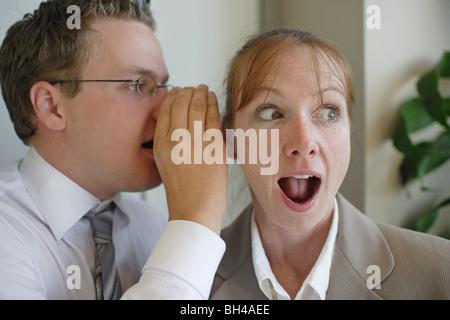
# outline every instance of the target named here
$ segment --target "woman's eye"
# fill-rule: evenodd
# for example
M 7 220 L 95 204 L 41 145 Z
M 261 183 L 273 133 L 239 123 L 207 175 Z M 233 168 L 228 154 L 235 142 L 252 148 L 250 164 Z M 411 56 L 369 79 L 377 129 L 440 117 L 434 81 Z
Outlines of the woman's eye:
M 264 120 L 275 120 L 283 118 L 283 114 L 274 107 L 265 107 L 258 112 L 258 117 Z
M 318 114 L 320 119 L 333 122 L 338 120 L 339 116 L 339 111 L 336 107 L 332 106 L 326 106 L 320 110 Z

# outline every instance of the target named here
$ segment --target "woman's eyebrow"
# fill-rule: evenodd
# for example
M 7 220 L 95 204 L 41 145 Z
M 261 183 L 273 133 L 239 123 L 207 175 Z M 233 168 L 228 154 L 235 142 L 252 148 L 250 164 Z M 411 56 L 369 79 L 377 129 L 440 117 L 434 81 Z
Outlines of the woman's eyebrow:
M 322 95 L 327 92 L 333 92 L 333 91 L 338 93 L 342 95 L 346 95 L 345 94 L 341 88 L 336 86 L 330 86 L 328 87 L 320 88 L 315 94 L 314 96 L 317 96 Z
M 283 97 L 284 95 L 281 91 L 275 88 L 266 86 L 264 86 L 264 85 L 260 87 L 258 91 L 263 92 L 267 92 L 267 94 L 272 93 L 276 95 L 281 96 Z
M 344 93 L 340 87 L 334 86 L 328 86 L 321 88 L 314 93 L 313 96 L 316 97 L 322 95 L 327 92 L 331 92 L 333 91 L 338 93 L 344 95 Z M 281 97 L 285 97 L 281 90 L 271 87 L 262 85 L 259 89 L 260 92 L 267 92 L 267 95 L 271 93 L 277 95 Z

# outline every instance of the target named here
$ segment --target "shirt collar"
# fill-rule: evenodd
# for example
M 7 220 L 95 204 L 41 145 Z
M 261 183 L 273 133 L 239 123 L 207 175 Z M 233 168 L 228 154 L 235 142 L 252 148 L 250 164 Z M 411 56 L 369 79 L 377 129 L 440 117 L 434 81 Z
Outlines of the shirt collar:
M 110 201 L 115 201 L 118 206 L 122 205 L 120 194 L 112 199 L 102 201 L 91 194 L 48 163 L 34 148 L 30 148 L 19 168 L 24 185 L 40 212 L 43 218 L 51 230 L 56 240 L 61 239 L 67 231 L 71 228 L 90 210 L 109 205 Z
M 314 266 L 294 299 L 312 298 L 317 297 L 322 300 L 325 300 L 327 290 L 328 286 L 333 253 L 338 229 L 338 221 L 339 217 L 338 206 L 336 199 L 334 199 L 334 208 L 332 221 L 328 235 L 320 254 Z M 289 299 L 289 295 L 279 283 L 275 277 L 271 269 L 270 264 L 264 250 L 257 225 L 253 214 L 251 225 L 252 251 L 255 272 L 260 288 L 269 299 Z

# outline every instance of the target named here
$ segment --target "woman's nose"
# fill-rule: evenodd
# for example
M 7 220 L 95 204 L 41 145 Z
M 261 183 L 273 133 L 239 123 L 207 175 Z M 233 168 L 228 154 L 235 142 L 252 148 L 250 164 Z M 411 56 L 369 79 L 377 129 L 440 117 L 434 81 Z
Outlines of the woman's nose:
M 306 157 L 307 156 L 312 156 L 318 153 L 319 149 L 316 138 L 316 134 L 314 126 L 309 120 L 302 117 L 298 116 L 290 123 L 290 127 L 286 135 L 288 137 L 284 149 L 285 154 L 289 157 L 298 156 Z

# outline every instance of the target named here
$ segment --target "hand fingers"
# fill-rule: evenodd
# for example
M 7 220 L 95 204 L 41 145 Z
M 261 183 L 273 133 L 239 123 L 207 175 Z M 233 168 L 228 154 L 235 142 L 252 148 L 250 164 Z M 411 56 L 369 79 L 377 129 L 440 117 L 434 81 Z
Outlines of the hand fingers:
M 177 129 L 188 129 L 188 122 L 189 108 L 195 88 L 191 87 L 187 87 L 182 89 L 178 94 L 172 103 L 172 117 L 170 132 L 172 132 Z
M 180 92 L 181 88 L 175 88 L 171 90 L 164 100 L 160 108 L 158 115 L 158 120 L 156 125 L 155 136 L 159 133 L 166 135 L 170 134 L 171 128 L 172 105 L 174 100 Z
M 206 119 L 205 130 L 207 130 L 213 128 L 217 129 L 221 129 L 220 115 L 218 105 L 218 101 L 216 95 L 212 92 L 208 92 L 207 97 L 207 104 Z
M 204 128 L 206 116 L 207 108 L 207 99 L 208 87 L 205 85 L 200 85 L 195 89 L 189 109 L 188 129 L 191 134 L 194 132 L 194 125 L 196 121 L 201 121 L 203 129 Z
M 206 116 L 205 133 L 210 129 L 219 130 L 219 138 L 216 135 L 216 139 L 220 139 L 223 142 L 222 145 L 223 150 L 222 155 L 222 159 L 216 159 L 219 163 L 226 164 L 226 145 L 223 139 L 223 132 L 221 124 L 221 119 L 219 110 L 218 105 L 218 101 L 216 95 L 212 92 L 208 92 L 207 98 L 208 104 L 207 112 Z M 219 157 L 219 154 L 216 153 L 216 157 Z M 208 138 L 209 140 L 212 138 Z
M 190 87 L 182 89 L 180 88 L 174 88 L 166 97 L 161 107 L 158 118 L 157 127 L 157 131 L 161 130 L 164 135 L 169 135 L 175 130 L 180 128 L 187 129 L 192 135 L 194 132 L 194 127 L 195 121 L 201 121 L 203 132 L 210 128 L 216 128 L 220 129 L 220 116 L 218 108 L 217 96 L 213 92 L 208 92 L 208 87 L 205 85 L 201 85 L 196 88 Z

